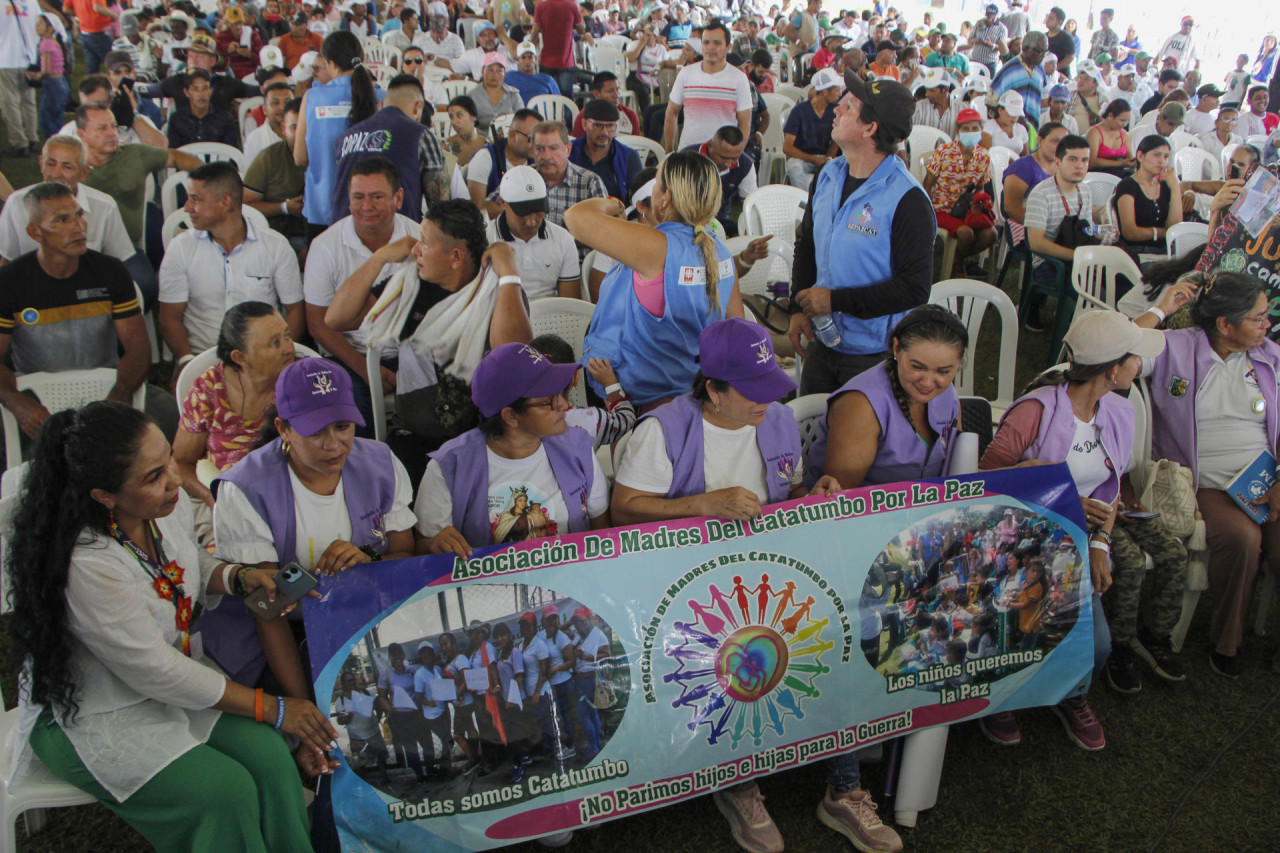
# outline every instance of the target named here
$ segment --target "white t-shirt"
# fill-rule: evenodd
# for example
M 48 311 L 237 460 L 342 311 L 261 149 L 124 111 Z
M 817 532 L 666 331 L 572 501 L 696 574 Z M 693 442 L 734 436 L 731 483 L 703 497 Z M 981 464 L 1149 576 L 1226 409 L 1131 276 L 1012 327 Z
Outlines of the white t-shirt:
M 483 59 L 487 52 L 478 46 L 467 50 L 460 56 L 451 60 L 452 70 L 479 82 L 484 65 Z M 505 44 L 499 44 L 495 50 L 505 60 L 508 70 L 515 68 L 515 63 L 510 56 L 508 49 Z
M 983 130 L 991 136 L 993 146 L 1002 146 L 1014 152 L 1017 156 L 1021 156 L 1029 141 L 1028 131 L 1022 124 L 1013 125 L 1013 135 L 1011 136 L 1005 133 L 996 120 L 990 119 L 983 123 Z
M 428 57 L 447 59 L 451 60 L 461 57 L 466 50 L 464 42 L 456 33 L 448 32 L 442 42 L 437 43 L 429 32 L 418 31 L 413 38 L 413 45 L 421 48 Z
M 1198 137 L 1214 130 L 1216 121 L 1216 112 L 1203 112 L 1196 108 L 1187 110 L 1182 128 L 1185 132 Z
M 1265 408 L 1257 374 L 1246 352 L 1230 353 L 1225 361 L 1214 354 L 1213 363 L 1196 392 L 1197 460 L 1200 488 L 1223 488 L 1264 449 L 1268 449 Z
M 755 427 L 749 425 L 730 431 L 703 420 L 705 492 L 739 486 L 754 492 L 763 504 L 768 501 L 767 477 L 764 460 L 757 447 Z M 671 461 L 667 454 L 662 424 L 655 418 L 647 418 L 639 424 L 627 445 L 617 471 L 616 482 L 638 491 L 665 495 L 670 490 L 674 474 Z M 802 467 L 798 465 L 792 481 L 793 485 L 802 481 Z
M 587 636 L 578 645 L 581 652 L 589 658 L 589 662 L 579 658 L 575 662 L 574 671 L 580 673 L 595 673 L 598 669 L 598 665 L 594 659 L 601 647 L 606 647 L 610 644 L 598 626 L 592 626 Z
M 550 656 L 545 638 L 536 634 L 527 646 L 516 645 L 522 652 L 522 656 L 524 675 L 523 696 L 528 699 L 533 693 L 539 678 L 542 660 L 548 660 Z M 540 695 L 546 695 L 550 693 L 550 680 L 543 683 Z
M 501 457 L 486 447 L 489 476 L 488 504 L 492 538 L 490 542 L 470 543 L 475 546 L 516 542 L 567 532 L 567 506 L 559 485 L 556 481 L 544 446 L 540 446 L 535 453 L 523 459 L 514 460 Z M 433 537 L 453 523 L 452 497 L 439 464 L 433 459 L 428 464 L 419 488 L 414 510 L 417 521 L 416 528 L 424 536 Z M 597 460 L 592 456 L 593 482 L 586 509 L 589 518 L 599 517 L 607 510 L 609 498 L 607 482 Z
M 222 481 L 214 511 L 214 526 L 218 557 L 231 561 L 252 564 L 278 561 L 275 538 L 267 522 L 252 506 L 242 491 L 232 482 Z M 338 540 L 351 541 L 352 525 L 345 501 L 344 487 L 341 479 L 333 495 L 319 495 L 307 489 L 290 468 L 289 474 L 295 506 L 296 561 L 310 572 L 331 543 Z M 412 529 L 415 520 L 409 503 L 413 493 L 408 474 L 398 459 L 392 457 L 395 480 L 393 507 L 383 521 L 387 532 Z
M 507 229 L 503 214 L 488 223 L 488 241 L 490 245 L 503 241 L 514 249 L 522 287 L 531 301 L 559 295 L 558 284 L 561 279 L 580 279 L 580 268 L 576 245 L 572 237 L 564 227 L 545 220 L 538 234 L 528 241 L 521 240 Z
M 679 144 L 680 148 L 701 144 L 708 141 L 720 127 L 728 125 L 737 126 L 737 112 L 751 110 L 753 106 L 751 85 L 745 74 L 738 69 L 728 65 L 716 73 L 706 73 L 699 62 L 681 69 L 671 90 L 670 101 L 683 107 L 684 122 Z
M 538 636 L 545 642 L 548 652 L 548 661 L 551 668 L 563 665 L 565 661 L 564 649 L 572 642 L 562 627 L 556 634 L 554 641 L 547 637 L 545 630 L 540 632 Z M 572 678 L 572 674 L 568 669 L 551 674 L 550 680 L 552 685 L 561 685 Z
M 338 289 L 372 254 L 356 234 L 352 217 L 348 215 L 334 223 L 311 243 L 303 276 L 304 299 L 307 303 L 325 308 L 332 303 Z M 419 234 L 419 224 L 397 212 L 391 238 L 392 242 L 406 236 L 417 238 Z M 349 343 L 362 354 L 366 351 L 366 333 L 358 329 L 342 333 Z M 386 264 L 375 278 L 375 283 L 390 277 L 398 268 L 398 264 Z M 394 355 L 396 347 L 389 343 L 385 355 Z
M 1107 456 L 1102 443 L 1102 436 L 1094 421 L 1084 422 L 1075 417 L 1075 433 L 1066 460 L 1079 495 L 1085 497 L 1089 496 L 1109 478 L 1111 472 L 1107 465 Z
M 366 691 L 360 690 L 354 690 L 350 698 L 339 696 L 334 705 L 335 713 L 342 714 L 350 713 L 353 719 L 346 726 L 349 737 L 364 740 L 370 739 L 379 733 L 379 725 L 376 716 L 373 712 L 373 705 L 374 697 Z
M 124 261 L 137 252 L 126 230 L 117 203 L 111 196 L 80 183 L 77 187 L 76 196 L 78 204 L 86 211 L 87 247 Z M 27 215 L 23 200 L 32 187 L 28 186 L 14 191 L 6 200 L 0 215 L 0 257 L 10 261 L 37 248 L 35 241 L 26 233 Z
M 246 163 L 252 164 L 261 151 L 273 144 L 283 139 L 267 123 L 256 128 L 248 134 L 244 141 L 243 150 Z
M 413 692 L 422 696 L 426 699 L 433 699 L 429 687 L 430 682 L 437 680 L 443 680 L 444 676 L 438 667 L 429 670 L 426 666 L 420 666 L 414 674 Z M 446 703 L 438 701 L 435 706 L 422 706 L 422 712 L 425 719 L 437 719 L 447 711 Z

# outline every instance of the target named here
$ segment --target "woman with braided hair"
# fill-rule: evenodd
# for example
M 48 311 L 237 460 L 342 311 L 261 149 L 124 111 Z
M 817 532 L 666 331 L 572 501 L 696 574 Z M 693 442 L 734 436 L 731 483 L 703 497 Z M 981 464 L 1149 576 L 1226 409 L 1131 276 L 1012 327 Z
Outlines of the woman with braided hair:
M 732 254 L 712 230 L 721 202 L 721 183 L 717 167 L 707 156 L 690 150 L 672 153 L 659 168 L 650 202 L 659 220 L 658 228 L 618 218 L 625 206 L 615 198 L 587 199 L 568 209 L 564 222 L 575 239 L 619 261 L 605 278 L 584 345 L 584 358 L 607 358 L 641 413 L 687 392 L 695 377 L 700 333 L 715 320 L 744 316 Z M 602 398 L 608 396 L 603 386 L 591 378 L 591 386 Z

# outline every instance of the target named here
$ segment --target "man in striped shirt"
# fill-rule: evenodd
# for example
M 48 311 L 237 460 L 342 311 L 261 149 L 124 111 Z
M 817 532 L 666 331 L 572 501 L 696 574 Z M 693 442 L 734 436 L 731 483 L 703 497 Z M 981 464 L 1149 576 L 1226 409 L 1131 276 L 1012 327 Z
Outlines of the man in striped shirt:
M 949 74 L 941 68 L 928 68 L 923 74 L 921 81 L 916 84 L 916 90 L 925 89 L 925 97 L 917 102 L 912 121 L 913 125 L 923 125 L 939 129 L 953 139 L 956 134 L 956 110 L 951 101 L 950 94 L 955 85 Z
M 1008 35 L 1006 26 L 998 20 L 999 8 L 994 4 L 988 4 L 985 9 L 985 18 L 974 25 L 965 49 L 970 50 L 970 59 L 983 65 L 994 75 L 1000 57 L 1007 52 L 1006 40 Z
M 723 23 L 716 21 L 704 28 L 702 39 L 702 62 L 682 68 L 672 88 L 665 116 L 663 141 L 667 152 L 707 142 L 721 126 L 736 124 L 744 135 L 748 137 L 753 104 L 750 82 L 744 73 L 726 62 L 730 31 Z M 684 126 L 677 145 L 677 120 L 683 108 Z

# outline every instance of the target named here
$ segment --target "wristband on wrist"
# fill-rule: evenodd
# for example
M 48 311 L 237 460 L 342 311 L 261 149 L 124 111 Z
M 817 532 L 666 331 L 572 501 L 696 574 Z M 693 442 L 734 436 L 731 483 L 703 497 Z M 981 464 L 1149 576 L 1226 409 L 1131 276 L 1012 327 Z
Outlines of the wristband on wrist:
M 280 208 L 282 215 L 289 216 L 288 207 L 288 201 L 281 201 Z
M 521 285 L 521 277 L 518 275 L 511 275 L 509 276 L 503 276 L 499 278 L 499 286 L 510 284 Z
M 259 722 L 263 722 L 263 699 L 264 693 L 263 689 L 259 688 L 254 691 L 255 696 L 254 703 L 254 713 L 255 721 Z
M 277 714 L 275 723 L 273 725 L 273 729 L 278 731 L 281 730 L 284 721 L 285 713 L 285 700 L 284 696 L 277 696 Z
M 1089 546 L 1090 550 L 1098 550 L 1108 554 L 1111 552 L 1108 544 L 1096 540 L 1094 541 L 1090 541 Z
M 606 397 L 611 396 L 616 392 L 625 396 L 620 383 L 615 382 L 607 386 L 605 390 Z
M 189 354 L 179 357 L 176 362 L 176 367 L 180 369 L 195 358 L 194 354 Z
M 1147 312 L 1155 314 L 1160 322 L 1163 322 L 1167 317 L 1166 313 L 1157 306 L 1153 306 L 1147 309 Z

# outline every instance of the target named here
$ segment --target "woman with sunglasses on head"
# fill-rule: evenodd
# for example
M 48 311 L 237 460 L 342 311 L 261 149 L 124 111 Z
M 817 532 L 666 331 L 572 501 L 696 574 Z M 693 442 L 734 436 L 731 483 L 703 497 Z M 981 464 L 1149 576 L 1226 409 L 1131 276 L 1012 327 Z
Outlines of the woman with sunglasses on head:
M 1134 320 L 1137 325 L 1152 328 L 1190 302 L 1193 327 L 1164 332 L 1166 347 L 1161 356 L 1143 361 L 1142 375 L 1149 378 L 1152 410 L 1152 456 L 1177 462 L 1191 470 L 1197 506 L 1204 520 L 1210 553 L 1208 572 L 1215 603 L 1209 631 L 1211 668 L 1220 675 L 1234 679 L 1242 672 L 1238 654 L 1261 558 L 1265 556 L 1275 565 L 1280 556 L 1280 487 L 1274 487 L 1252 502 L 1269 513 L 1261 525 L 1237 505 L 1224 488 L 1265 449 L 1280 456 L 1280 416 L 1277 389 L 1280 378 L 1280 346 L 1268 337 L 1271 316 L 1267 290 L 1260 280 L 1242 273 L 1218 272 L 1199 287 L 1183 280 L 1166 291 L 1157 305 Z M 1280 655 L 1276 657 L 1272 667 L 1280 673 Z
M 467 559 L 474 549 L 609 526 L 607 482 L 594 455 L 592 434 L 568 427 L 565 414 L 570 407 L 566 395 L 579 365 L 555 364 L 527 344 L 511 343 L 497 347 L 482 359 L 471 380 L 471 394 L 483 420 L 479 426 L 444 444 L 431 456 L 415 502 L 417 554 L 455 553 Z

